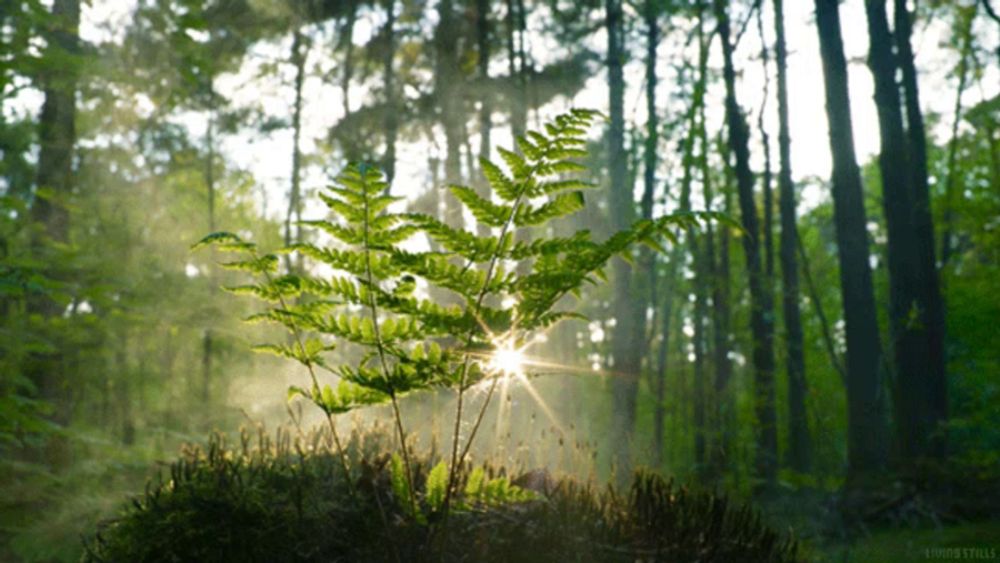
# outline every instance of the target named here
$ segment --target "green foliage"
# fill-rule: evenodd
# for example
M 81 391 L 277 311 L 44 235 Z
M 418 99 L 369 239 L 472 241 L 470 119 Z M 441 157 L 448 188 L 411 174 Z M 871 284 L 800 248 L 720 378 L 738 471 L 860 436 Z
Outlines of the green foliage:
M 88 540 L 85 561 L 394 561 L 564 561 L 631 562 L 638 560 L 727 562 L 732 561 L 799 561 L 796 543 L 765 526 L 756 512 L 720 496 L 679 487 L 651 474 L 637 474 L 628 491 L 598 490 L 569 479 L 556 480 L 544 492 L 519 492 L 500 471 L 483 467 L 463 469 L 459 475 L 467 493 L 456 499 L 473 509 L 454 513 L 446 520 L 410 519 L 405 480 L 395 476 L 404 471 L 402 459 L 375 454 L 369 464 L 358 459 L 362 446 L 350 449 L 352 461 L 363 466 L 354 501 L 323 435 L 292 438 L 285 435 L 273 440 L 262 434 L 255 439 L 245 434 L 239 447 L 229 447 L 217 436 L 205 449 L 191 448 L 114 519 L 106 521 Z M 441 497 L 447 476 L 444 464 L 418 463 L 415 478 L 436 493 L 425 502 L 432 507 Z M 435 534 L 434 524 L 446 527 Z
M 572 159 L 586 156 L 584 134 L 599 113 L 578 108 L 545 125 L 545 133 L 534 131 L 516 141 L 522 154 L 500 150 L 507 170 L 483 158 L 482 168 L 497 200 L 488 199 L 466 186 L 448 186 L 453 195 L 490 234 L 477 235 L 425 214 L 392 211 L 399 198 L 387 195 L 388 186 L 381 171 L 362 164 L 349 166 L 320 197 L 329 209 L 330 218 L 302 222 L 333 240 L 328 244 L 297 243 L 274 253 L 262 253 L 255 244 L 228 232 L 211 233 L 193 247 L 213 246 L 241 257 L 222 266 L 251 274 L 257 282 L 228 288 L 231 292 L 253 295 L 268 304 L 266 310 L 249 318 L 283 325 L 293 336 L 292 344 L 262 344 L 255 348 L 297 361 L 306 367 L 313 382 L 310 390 L 293 386 L 288 395 L 305 397 L 330 416 L 385 401 L 393 402 L 403 467 L 393 471 L 395 483 L 402 471 L 415 512 L 415 486 L 410 474 L 404 429 L 395 400 L 403 394 L 436 386 L 453 387 L 460 394 L 486 380 L 492 380 L 486 406 L 500 375 L 491 364 L 491 357 L 500 346 L 521 346 L 536 334 L 577 313 L 554 309 L 563 297 L 603 278 L 605 265 L 616 254 L 628 259 L 630 247 L 639 242 L 659 249 L 662 236 L 674 239 L 671 228 L 686 229 L 721 215 L 688 213 L 641 221 L 601 242 L 593 241 L 586 230 L 567 236 L 535 236 L 530 243 L 514 240 L 516 228 L 547 227 L 555 220 L 569 216 L 584 208 L 583 190 L 593 186 L 569 175 L 583 168 Z M 426 496 L 447 511 L 455 468 L 461 465 L 468 447 L 459 450 L 459 435 L 455 435 L 448 479 L 435 479 Z M 336 342 L 357 350 L 361 359 L 330 368 L 322 356 Z M 481 487 L 486 502 L 519 497 L 506 481 L 490 481 Z M 281 274 L 280 253 L 301 253 L 317 267 Z M 315 372 L 320 367 L 340 377 L 339 387 L 321 386 Z M 431 250 L 412 250 L 404 244 L 420 234 L 434 243 Z M 317 275 L 320 270 L 334 270 L 332 275 Z M 472 443 L 478 424 L 467 439 Z
M 424 214 L 393 212 L 389 207 L 400 199 L 385 194 L 387 185 L 380 171 L 360 164 L 348 167 L 322 197 L 332 218 L 304 222 L 334 239 L 330 245 L 303 243 L 284 248 L 279 253 L 296 252 L 335 272 L 330 276 L 315 275 L 316 269 L 279 275 L 280 262 L 276 253 L 261 253 L 255 244 L 224 232 L 210 234 L 194 247 L 213 245 L 243 258 L 223 264 L 228 268 L 248 272 L 259 279 L 256 283 L 227 288 L 236 293 L 253 295 L 271 305 L 250 320 L 265 320 L 285 326 L 297 339 L 293 344 L 265 344 L 256 348 L 296 360 L 310 369 L 326 366 L 322 354 L 332 348 L 324 338 L 360 348 L 362 360 L 328 369 L 348 383 L 335 391 L 294 389 L 292 394 L 308 398 L 330 414 L 387 400 L 410 391 L 440 385 L 465 389 L 497 374 L 490 373 L 489 355 L 502 342 L 520 342 L 574 313 L 552 310 L 562 297 L 603 276 L 603 268 L 614 255 L 627 255 L 629 248 L 639 241 L 659 248 L 659 237 L 720 215 L 687 213 L 641 222 L 603 242 L 593 241 L 586 230 L 564 237 L 535 237 L 530 242 L 514 241 L 514 228 L 541 227 L 579 211 L 584 206 L 583 190 L 593 186 L 567 175 L 583 168 L 569 159 L 584 156 L 585 132 L 598 113 L 576 109 L 546 125 L 546 133 L 532 132 L 518 143 L 523 155 L 501 150 L 507 171 L 487 160 L 482 161 L 483 172 L 499 201 L 488 200 L 467 186 L 449 186 L 452 193 L 480 223 L 493 228 L 493 233 L 482 237 Z M 421 234 L 436 243 L 436 250 L 407 251 L 402 244 Z M 429 292 L 445 292 L 446 299 L 430 299 Z M 515 304 L 509 308 L 498 305 L 507 298 Z

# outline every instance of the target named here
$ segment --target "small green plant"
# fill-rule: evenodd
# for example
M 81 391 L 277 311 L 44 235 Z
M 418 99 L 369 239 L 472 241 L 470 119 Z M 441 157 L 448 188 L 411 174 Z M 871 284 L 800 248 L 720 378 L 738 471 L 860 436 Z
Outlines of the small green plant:
M 398 403 L 403 394 L 434 387 L 452 388 L 458 396 L 448 465 L 433 469 L 424 495 L 430 506 L 447 515 L 461 469 L 500 379 L 520 373 L 519 351 L 540 332 L 579 314 L 555 307 L 566 294 L 579 295 L 583 286 L 604 278 L 603 269 L 613 256 L 628 258 L 628 249 L 638 242 L 658 248 L 663 237 L 673 240 L 670 228 L 687 228 L 720 215 L 709 213 L 683 213 L 639 222 L 599 243 L 585 229 L 567 237 L 548 236 L 540 229 L 529 242 L 515 239 L 515 229 L 544 227 L 584 208 L 583 191 L 594 186 L 575 176 L 586 168 L 574 160 L 585 156 L 585 134 L 599 113 L 576 109 L 517 140 L 518 152 L 500 149 L 506 169 L 484 158 L 480 166 L 496 198 L 487 199 L 465 186 L 449 186 L 450 191 L 491 235 L 483 236 L 447 224 L 430 215 L 390 211 L 399 198 L 388 195 L 382 172 L 364 165 L 350 165 L 321 196 L 333 218 L 303 222 L 333 238 L 332 245 L 294 244 L 278 252 L 296 252 L 335 272 L 328 276 L 309 271 L 281 273 L 278 253 L 265 253 L 230 232 L 207 235 L 197 246 L 212 244 L 243 257 L 224 266 L 258 276 L 257 283 L 227 288 L 236 293 L 251 294 L 269 303 L 268 309 L 250 319 L 275 322 L 289 329 L 293 342 L 261 345 L 257 349 L 293 359 L 308 368 L 311 386 L 290 388 L 290 396 L 303 396 L 326 414 L 346 475 L 349 470 L 332 417 L 360 406 L 390 402 L 399 446 L 394 482 L 397 493 L 407 495 L 415 515 L 417 508 L 413 461 Z M 468 391 L 479 384 L 487 394 L 466 436 L 460 432 Z M 487 499 L 519 495 L 508 483 L 475 481 L 473 496 Z M 337 344 L 360 349 L 360 361 L 332 366 L 324 357 Z M 421 234 L 434 243 L 429 251 L 406 250 L 403 243 Z M 321 383 L 317 371 L 330 371 L 341 379 L 335 387 Z M 430 291 L 451 295 L 442 301 L 430 298 Z

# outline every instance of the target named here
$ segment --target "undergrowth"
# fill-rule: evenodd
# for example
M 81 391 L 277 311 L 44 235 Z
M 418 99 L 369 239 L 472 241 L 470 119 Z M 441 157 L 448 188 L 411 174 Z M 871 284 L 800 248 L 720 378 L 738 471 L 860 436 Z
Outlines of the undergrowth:
M 346 448 L 352 462 L 349 486 L 327 432 L 302 437 L 280 432 L 273 438 L 261 431 L 255 437 L 245 431 L 239 445 L 229 446 L 221 436 L 215 436 L 205 448 L 191 447 L 117 517 L 104 522 L 87 543 L 86 561 L 607 561 L 798 561 L 797 543 L 765 526 L 756 511 L 717 495 L 679 486 L 653 473 L 636 472 L 629 489 L 622 491 L 535 473 L 509 475 L 500 467 L 463 465 L 454 504 L 446 519 L 432 511 L 429 520 L 410 517 L 410 500 L 394 486 L 391 457 L 363 440 L 354 439 Z M 434 502 L 430 459 L 416 459 L 413 467 L 420 503 L 425 509 Z M 484 482 L 523 492 L 515 501 L 503 493 L 497 502 L 483 491 Z

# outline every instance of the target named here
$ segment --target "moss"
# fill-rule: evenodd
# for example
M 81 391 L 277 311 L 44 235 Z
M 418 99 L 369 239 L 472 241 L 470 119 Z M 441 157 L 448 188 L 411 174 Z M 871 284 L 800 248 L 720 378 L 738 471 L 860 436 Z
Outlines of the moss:
M 188 449 L 161 478 L 125 508 L 119 517 L 104 522 L 87 542 L 86 561 L 493 561 L 623 561 L 649 560 L 682 561 L 797 561 L 796 544 L 762 524 L 757 512 L 710 493 L 677 486 L 653 473 L 636 473 L 630 490 L 601 489 L 569 479 L 542 479 L 532 501 L 482 504 L 466 499 L 446 517 L 424 506 L 427 518 L 409 517 L 405 500 L 394 496 L 387 454 L 355 454 L 350 488 L 337 460 L 319 441 L 291 440 L 286 437 L 273 442 L 261 440 L 257 447 L 228 448 L 220 438 L 213 439 L 206 449 Z M 416 480 L 421 490 L 430 465 L 421 462 Z M 503 469 L 485 468 L 489 476 L 503 475 Z

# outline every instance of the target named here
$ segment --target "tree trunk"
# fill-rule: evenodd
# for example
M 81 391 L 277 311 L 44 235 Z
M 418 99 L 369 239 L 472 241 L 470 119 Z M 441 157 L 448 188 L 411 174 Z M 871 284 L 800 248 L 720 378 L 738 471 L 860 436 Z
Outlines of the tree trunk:
M 435 34 L 435 90 L 439 121 L 444 129 L 446 148 L 444 163 L 444 181 L 446 185 L 462 184 L 461 165 L 461 154 L 463 135 L 462 114 L 460 107 L 459 74 L 457 64 L 458 35 L 455 31 L 455 18 L 453 0 L 442 0 L 438 7 L 439 21 Z M 443 221 L 456 226 L 462 223 L 461 207 L 451 194 L 442 186 L 435 186 L 443 202 Z
M 715 0 L 715 10 L 720 37 L 723 47 L 724 77 L 726 88 L 726 120 L 729 133 L 729 145 L 735 157 L 735 167 L 742 223 L 745 233 L 742 238 L 749 278 L 754 377 L 754 402 L 758 428 L 755 466 L 758 474 L 769 485 L 775 481 L 777 474 L 777 441 L 775 403 L 772 305 L 761 268 L 761 230 L 753 195 L 754 177 L 749 164 L 749 132 L 736 98 L 736 78 L 732 58 L 732 49 L 726 1 Z
M 944 209 L 943 230 L 941 241 L 941 270 L 945 268 L 950 259 L 953 248 L 953 211 L 955 200 L 955 194 L 958 189 L 957 157 L 958 143 L 958 131 L 962 116 L 962 97 L 967 85 L 969 70 L 969 58 L 971 54 L 973 34 L 972 25 L 977 12 L 978 4 L 974 4 L 960 13 L 964 18 L 962 29 L 962 44 L 960 48 L 960 58 L 957 71 L 958 81 L 948 148 L 946 168 L 946 188 Z
M 769 72 L 770 58 L 763 22 L 763 7 L 759 4 L 756 13 L 756 21 L 759 34 L 761 38 L 761 62 L 764 81 L 763 86 L 762 102 L 758 114 L 758 129 L 761 136 L 764 159 L 764 167 L 762 176 L 763 208 L 763 231 L 765 286 L 772 302 L 774 287 L 774 247 L 773 238 L 774 224 L 773 182 L 771 140 L 765 124 L 765 117 L 770 94 L 770 76 Z
M 654 198 L 656 186 L 657 148 L 659 137 L 659 122 L 656 104 L 656 95 L 657 77 L 656 73 L 657 47 L 659 43 L 658 14 L 655 2 L 647 0 L 644 11 L 644 21 L 646 28 L 646 101 L 647 117 L 643 153 L 643 191 L 640 206 L 642 219 L 652 219 Z M 640 359 L 647 357 L 650 349 L 650 340 L 647 336 L 646 323 L 646 310 L 655 303 L 657 278 L 656 265 L 656 257 L 651 249 L 644 248 L 640 250 L 640 268 L 647 273 L 646 282 L 649 286 L 637 296 L 639 303 L 637 307 L 641 315 L 640 321 L 636 323 L 635 341 L 640 348 L 637 354 Z M 652 372 L 652 362 L 648 361 L 648 366 Z
M 342 40 L 344 43 L 345 52 L 342 73 L 342 82 L 341 86 L 343 98 L 343 104 L 344 118 L 348 117 L 351 113 L 350 94 L 350 84 L 353 79 L 354 65 L 353 50 L 354 52 L 353 34 L 357 13 L 357 0 L 348 0 L 347 5 L 348 12 L 343 32 Z
M 847 67 L 843 46 L 839 13 L 839 0 L 815 0 L 817 25 L 823 67 L 830 145 L 833 160 L 832 191 L 847 349 L 848 443 L 849 479 L 855 480 L 882 468 L 885 462 L 888 430 L 884 414 L 884 398 L 881 381 L 881 350 L 876 314 L 872 276 L 869 264 L 869 251 L 860 172 L 856 162 L 850 108 Z
M 64 199 L 71 194 L 73 182 L 73 157 L 76 134 L 75 122 L 76 112 L 75 98 L 78 78 L 75 63 L 65 63 L 45 70 L 41 78 L 44 91 L 44 100 L 39 121 L 39 139 L 40 147 L 37 172 L 37 187 L 50 193 L 42 197 L 36 197 L 31 212 L 33 221 L 40 225 L 48 238 L 56 242 L 68 242 L 69 214 Z M 52 7 L 52 21 L 48 30 L 49 56 L 63 56 L 76 54 L 79 49 L 78 29 L 80 17 L 80 0 L 55 0 Z
M 782 309 L 785 328 L 786 350 L 786 369 L 788 381 L 788 464 L 793 470 L 807 472 L 811 465 L 811 443 L 806 406 L 807 385 L 805 377 L 805 366 L 803 336 L 800 309 L 800 293 L 796 252 L 796 204 L 791 166 L 787 82 L 787 56 L 784 25 L 783 0 L 774 0 L 775 20 L 775 53 L 777 68 L 777 89 L 779 128 L 779 207 L 781 228 L 780 239 L 780 258 L 782 274 Z
M 488 0 L 476 0 L 477 32 L 477 67 L 478 73 L 480 106 L 479 111 L 479 131 L 480 135 L 479 154 L 479 159 L 490 159 L 491 150 L 492 108 L 492 94 L 489 84 L 490 38 L 490 23 L 489 19 L 490 7 Z M 474 182 L 481 196 L 490 199 L 488 182 L 477 175 Z M 490 230 L 486 225 L 478 225 L 478 232 L 480 236 L 489 236 Z
M 215 154 L 214 141 L 214 122 L 215 118 L 214 91 L 210 85 L 209 119 L 207 124 L 205 140 L 206 147 L 205 179 L 207 191 L 207 204 L 209 232 L 215 232 L 215 189 L 214 166 Z M 213 369 L 213 331 L 211 325 L 204 330 L 202 348 L 202 382 L 201 399 L 204 405 L 208 405 L 211 398 L 211 384 Z M 213 278 L 211 274 L 212 268 L 210 265 L 209 281 Z
M 896 434 L 895 448 L 900 462 L 919 454 L 929 429 L 932 413 L 927 411 L 932 373 L 932 358 L 926 331 L 927 309 L 920 291 L 920 253 L 916 223 L 915 184 L 917 160 L 911 156 L 904 127 L 899 87 L 895 79 L 897 67 L 892 47 L 892 37 L 887 21 L 885 0 L 865 0 L 870 43 L 869 64 L 875 83 L 875 101 L 879 119 L 880 137 L 879 169 L 881 174 L 883 193 L 882 198 L 888 237 L 887 247 L 890 297 L 889 318 L 894 374 Z
M 916 322 L 920 326 L 923 343 L 918 346 L 926 358 L 920 372 L 914 372 L 912 381 L 899 380 L 900 389 L 906 389 L 894 403 L 900 407 L 912 401 L 902 416 L 912 421 L 912 427 L 904 429 L 898 436 L 902 464 L 906 465 L 915 460 L 926 457 L 942 459 L 947 451 L 943 425 L 947 422 L 947 389 L 944 342 L 945 334 L 945 315 L 935 254 L 935 237 L 928 183 L 925 128 L 921 109 L 915 61 L 910 41 L 911 31 L 911 15 L 904 0 L 894 0 L 894 18 L 897 61 L 902 73 L 911 182 L 913 238 L 916 256 L 916 270 L 914 274 L 916 297 L 915 306 L 920 317 Z M 918 387 L 921 391 L 920 396 L 912 392 Z
M 526 102 L 523 51 L 524 19 L 523 4 L 514 0 L 506 0 L 506 19 L 509 81 L 512 91 L 509 97 L 512 135 L 515 139 L 524 135 L 527 127 L 527 107 Z M 522 46 L 518 48 L 518 36 Z M 521 58 L 519 63 L 518 58 L 520 53 Z
M 39 121 L 39 147 L 36 181 L 37 192 L 30 211 L 32 221 L 36 227 L 32 232 L 31 242 L 34 258 L 44 260 L 47 253 L 48 241 L 66 244 L 69 240 L 69 228 L 70 218 L 67 204 L 72 194 L 74 182 L 73 159 L 76 140 L 76 97 L 78 74 L 76 63 L 71 61 L 44 70 L 40 77 L 44 98 Z M 79 50 L 80 0 L 54 0 L 51 11 L 51 19 L 46 30 L 46 57 L 62 57 L 78 55 Z M 66 391 L 59 377 L 63 360 L 61 352 L 32 354 L 26 372 L 36 385 L 42 398 L 56 403 L 52 419 L 58 423 L 69 422 L 69 408 L 59 408 L 66 400 Z M 61 315 L 63 310 L 59 303 L 44 293 L 27 299 L 26 307 L 29 315 L 37 314 L 49 319 Z M 64 453 L 61 440 L 53 441 L 53 455 L 60 456 Z M 59 274 L 46 273 L 55 278 Z
M 383 61 L 383 82 L 385 91 L 386 105 L 385 119 L 384 123 L 386 139 L 382 165 L 386 175 L 387 191 L 391 191 L 392 184 L 395 176 L 396 156 L 396 148 L 399 122 L 398 117 L 399 108 L 398 108 L 394 82 L 395 76 L 393 65 L 396 52 L 395 35 L 395 0 L 387 0 L 386 10 L 387 20 L 385 25 L 386 45 Z
M 300 186 L 301 166 L 300 138 L 301 134 L 302 90 L 304 78 L 305 56 L 302 50 L 303 36 L 297 28 L 294 32 L 291 59 L 296 71 L 294 82 L 294 97 L 292 123 L 293 142 L 292 147 L 291 190 L 285 223 L 285 245 L 289 246 L 294 242 L 301 243 L 301 227 L 297 223 L 295 236 L 292 235 L 292 226 L 293 216 L 298 221 L 302 220 L 301 190 Z M 291 272 L 291 255 L 286 255 L 286 264 Z
M 613 409 L 611 433 L 619 479 L 623 481 L 629 478 L 631 470 L 631 440 L 635 419 L 639 369 L 638 347 L 634 341 L 636 316 L 631 288 L 632 280 L 631 269 L 622 259 L 616 259 L 614 263 L 614 286 L 613 307 L 616 323 L 612 340 L 612 352 L 614 376 L 611 380 L 613 399 Z M 610 181 L 609 205 L 613 232 L 628 228 L 634 213 L 631 186 L 627 185 L 627 169 L 624 142 L 623 14 L 621 0 L 606 0 L 606 27 L 608 39 L 607 59 L 610 97 L 610 128 L 608 134 Z

